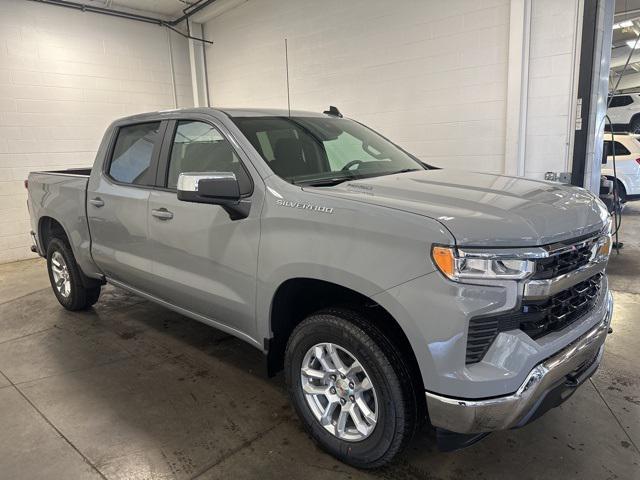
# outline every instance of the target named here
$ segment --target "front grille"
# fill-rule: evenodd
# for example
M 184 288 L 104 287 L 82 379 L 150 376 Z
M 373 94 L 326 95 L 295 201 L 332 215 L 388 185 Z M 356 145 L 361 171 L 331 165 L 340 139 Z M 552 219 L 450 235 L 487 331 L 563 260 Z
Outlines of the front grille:
M 539 338 L 551 332 L 563 329 L 593 309 L 599 296 L 602 282 L 602 274 L 600 273 L 551 297 L 540 300 L 524 300 L 516 312 L 494 316 L 478 317 L 470 319 L 466 355 L 466 364 L 478 363 L 484 356 L 499 333 L 505 331 L 520 329 L 534 339 Z
M 520 329 L 533 338 L 538 338 L 550 332 L 562 329 L 575 321 L 593 308 L 597 300 L 601 285 L 602 274 L 597 274 L 589 279 L 546 299 L 537 301 L 529 300 L 523 302 L 520 324 Z
M 557 254 L 551 253 L 549 257 L 537 259 L 535 260 L 536 268 L 532 280 L 538 280 L 550 279 L 570 272 L 588 263 L 592 255 L 592 249 L 598 238 L 593 238 L 561 249 Z

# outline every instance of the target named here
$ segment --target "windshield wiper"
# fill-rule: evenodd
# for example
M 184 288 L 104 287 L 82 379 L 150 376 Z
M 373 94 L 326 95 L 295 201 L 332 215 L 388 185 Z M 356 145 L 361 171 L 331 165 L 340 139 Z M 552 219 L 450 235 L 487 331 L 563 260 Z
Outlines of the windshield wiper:
M 422 170 L 421 169 L 415 168 L 404 168 L 406 169 L 396 170 L 398 171 L 386 172 L 379 175 L 392 175 L 411 172 L 418 171 Z
M 328 186 L 334 186 L 348 181 L 383 176 L 405 173 L 422 170 L 418 168 L 406 168 L 400 170 L 389 172 L 381 172 L 365 175 L 366 174 L 356 175 L 352 174 L 352 175 L 336 177 L 324 178 L 313 180 L 293 181 L 294 185 L 319 187 Z
M 345 177 L 337 177 L 306 181 L 294 182 L 295 185 L 306 186 L 320 187 L 325 186 L 334 186 L 344 182 L 352 180 L 359 177 L 353 176 L 347 176 Z

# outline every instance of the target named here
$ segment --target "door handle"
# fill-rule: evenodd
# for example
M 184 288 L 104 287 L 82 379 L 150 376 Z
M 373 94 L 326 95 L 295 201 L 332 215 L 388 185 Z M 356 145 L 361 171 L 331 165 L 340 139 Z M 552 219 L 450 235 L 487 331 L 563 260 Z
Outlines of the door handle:
M 173 218 L 173 213 L 164 208 L 160 208 L 162 209 L 156 209 L 152 210 L 152 216 L 153 216 L 161 220 L 169 220 Z
M 89 202 L 92 205 L 98 208 L 104 206 L 104 201 L 99 197 L 95 197 L 97 198 L 90 199 Z

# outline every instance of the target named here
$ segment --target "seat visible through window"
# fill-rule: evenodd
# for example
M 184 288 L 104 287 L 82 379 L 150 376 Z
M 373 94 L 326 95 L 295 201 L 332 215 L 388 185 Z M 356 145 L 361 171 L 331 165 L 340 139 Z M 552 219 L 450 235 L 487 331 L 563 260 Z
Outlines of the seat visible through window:
M 167 188 L 176 188 L 178 179 L 180 173 L 231 172 L 235 174 L 239 182 L 241 193 L 248 193 L 251 189 L 251 182 L 239 159 L 229 141 L 213 126 L 203 122 L 193 121 L 180 121 L 177 127 L 172 148 L 167 181 Z

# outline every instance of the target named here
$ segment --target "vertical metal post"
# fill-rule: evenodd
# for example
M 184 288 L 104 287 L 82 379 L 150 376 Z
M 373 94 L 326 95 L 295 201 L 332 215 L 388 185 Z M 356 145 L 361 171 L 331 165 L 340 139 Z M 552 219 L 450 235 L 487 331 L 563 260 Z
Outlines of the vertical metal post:
M 286 79 L 287 101 L 288 116 L 291 117 L 290 96 L 289 76 L 288 53 L 288 43 L 287 38 L 284 39 L 285 53 L 285 61 Z
M 173 58 L 173 53 L 171 37 L 172 33 L 170 29 L 166 29 L 169 54 L 169 61 L 171 77 L 171 82 L 173 98 L 174 108 L 178 108 L 177 95 L 175 77 L 175 72 Z
M 608 93 L 608 80 L 614 7 L 613 2 L 609 0 L 584 0 L 584 8 L 578 86 L 577 117 L 574 141 L 571 183 L 589 189 L 595 193 L 599 193 L 600 176 L 603 141 L 604 117 L 606 113 L 606 101 Z
M 204 43 L 190 38 L 189 43 L 189 53 L 191 73 L 193 96 L 194 106 L 199 107 L 203 107 L 209 105 L 204 48 Z M 196 23 L 190 23 L 190 29 L 191 35 L 196 35 L 201 38 L 203 34 L 202 24 Z
M 507 82 L 507 100 L 506 123 L 504 172 L 509 175 L 525 176 L 526 121 L 527 117 L 531 27 L 531 0 L 512 0 L 510 10 L 509 43 Z

